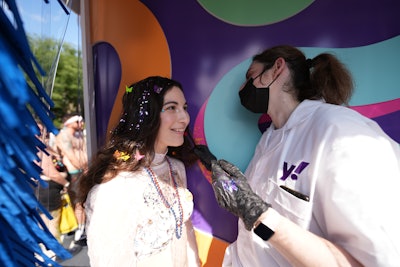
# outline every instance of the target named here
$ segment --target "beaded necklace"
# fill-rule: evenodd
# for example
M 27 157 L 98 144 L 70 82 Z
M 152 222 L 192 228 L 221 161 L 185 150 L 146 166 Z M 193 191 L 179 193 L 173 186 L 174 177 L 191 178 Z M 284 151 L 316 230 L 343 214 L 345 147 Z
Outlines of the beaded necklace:
M 172 205 L 168 202 L 161 189 L 157 179 L 157 175 L 154 172 L 150 167 L 146 167 L 145 169 L 151 178 L 151 180 L 156 189 L 158 194 L 162 200 L 166 208 L 170 210 L 174 217 L 175 221 L 175 232 L 177 239 L 181 239 L 180 238 L 182 234 L 183 222 L 183 211 L 178 190 L 178 185 L 172 171 L 172 167 L 171 163 L 167 157 L 166 158 L 168 165 L 170 178 L 173 180 L 175 193 L 177 197 L 178 201 L 179 213 L 179 218 L 178 218 L 174 209 L 173 210 L 173 205 Z

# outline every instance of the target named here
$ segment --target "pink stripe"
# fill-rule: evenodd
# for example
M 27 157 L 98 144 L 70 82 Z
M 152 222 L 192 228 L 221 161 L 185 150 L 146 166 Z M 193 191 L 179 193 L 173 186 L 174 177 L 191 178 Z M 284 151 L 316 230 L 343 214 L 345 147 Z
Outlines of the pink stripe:
M 400 110 L 400 98 L 384 102 L 371 104 L 368 105 L 356 106 L 351 107 L 352 109 L 357 111 L 363 115 L 370 118 L 373 118 L 385 115 Z
M 203 104 L 200 109 L 197 116 L 195 121 L 193 133 L 193 137 L 195 140 L 196 144 L 202 144 L 207 145 L 205 138 L 204 127 L 204 123 L 205 109 L 207 105 L 208 101 L 208 98 Z
M 207 105 L 208 101 L 208 98 L 203 104 L 201 108 L 200 109 L 195 121 L 193 133 L 193 137 L 196 144 L 208 145 L 205 137 L 204 128 L 204 119 L 205 109 Z M 205 178 L 210 182 L 211 182 L 211 172 L 207 170 L 204 166 L 204 165 L 199 163 L 199 166 Z

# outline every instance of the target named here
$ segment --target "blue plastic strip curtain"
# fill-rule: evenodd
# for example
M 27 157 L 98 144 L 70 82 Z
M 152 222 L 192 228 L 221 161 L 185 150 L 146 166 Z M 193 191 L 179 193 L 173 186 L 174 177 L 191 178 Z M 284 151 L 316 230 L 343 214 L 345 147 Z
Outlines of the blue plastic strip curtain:
M 0 266 L 60 266 L 57 262 L 53 261 L 44 254 L 38 244 L 43 244 L 46 248 L 55 252 L 59 258 L 64 259 L 72 257 L 51 234 L 40 218 L 39 211 L 51 218 L 47 210 L 38 202 L 34 194 L 34 188 L 39 183 L 43 186 L 47 185 L 40 177 L 41 169 L 33 161 L 40 161 L 37 155 L 38 151 L 44 149 L 45 145 L 35 136 L 41 133 L 34 118 L 38 118 L 48 130 L 56 134 L 57 130 L 52 122 L 53 116 L 50 109 L 54 104 L 35 75 L 35 68 L 43 75 L 44 74 L 29 47 L 28 41 L 14 0 L 3 0 L 0 10 L 0 117 L 2 121 L 0 125 Z M 34 89 L 29 86 L 26 79 L 30 79 L 34 85 Z

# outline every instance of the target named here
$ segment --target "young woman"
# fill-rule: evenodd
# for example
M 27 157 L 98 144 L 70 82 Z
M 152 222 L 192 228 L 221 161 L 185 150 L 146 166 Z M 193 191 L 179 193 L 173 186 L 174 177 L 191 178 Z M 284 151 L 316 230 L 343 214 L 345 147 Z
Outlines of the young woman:
M 255 57 L 246 74 L 247 81 L 239 92 L 242 105 L 255 113 L 268 113 L 273 123 L 262 136 L 244 176 L 235 166 L 223 160 L 212 163 L 213 186 L 219 203 L 240 218 L 238 238 L 226 251 L 223 266 L 400 266 L 400 217 L 397 213 L 400 198 L 398 192 L 400 185 L 400 154 L 399 145 L 384 133 L 377 123 L 344 106 L 352 95 L 352 80 L 349 73 L 337 58 L 330 54 L 323 53 L 309 60 L 299 49 L 289 46 L 278 46 L 266 50 Z
M 156 76 L 144 79 L 126 88 L 126 92 L 123 97 L 123 110 L 119 123 L 112 133 L 108 144 L 99 151 L 80 181 L 80 198 L 85 207 L 86 215 L 88 253 L 92 267 L 111 266 L 200 266 L 195 237 L 190 219 L 193 209 L 193 197 L 186 187 L 186 176 L 184 163 L 180 159 L 190 159 L 185 135 L 190 119 L 187 109 L 187 105 L 181 84 L 171 79 Z

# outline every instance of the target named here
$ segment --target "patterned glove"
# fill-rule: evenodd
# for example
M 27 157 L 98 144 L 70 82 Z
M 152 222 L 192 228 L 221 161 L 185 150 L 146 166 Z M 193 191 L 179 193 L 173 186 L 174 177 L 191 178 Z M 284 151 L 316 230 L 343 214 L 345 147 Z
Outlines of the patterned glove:
M 213 159 L 212 164 L 212 184 L 215 195 L 219 205 L 243 220 L 246 229 L 250 231 L 253 228 L 254 224 L 261 214 L 265 212 L 270 206 L 269 204 L 265 202 L 256 194 L 252 190 L 248 183 L 246 178 L 238 167 L 224 160 L 214 161 Z
M 196 145 L 193 150 L 194 152 L 199 158 L 202 163 L 206 168 L 207 170 L 211 171 L 211 161 L 213 160 L 217 160 L 217 158 L 210 152 L 209 148 L 205 145 Z

